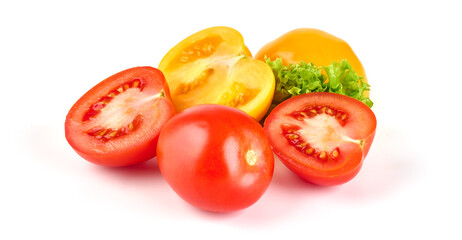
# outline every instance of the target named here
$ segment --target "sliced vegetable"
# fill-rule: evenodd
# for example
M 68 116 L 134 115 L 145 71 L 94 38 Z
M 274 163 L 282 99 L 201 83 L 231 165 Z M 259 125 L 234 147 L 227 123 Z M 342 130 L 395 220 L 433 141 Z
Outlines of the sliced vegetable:
M 299 95 L 288 99 L 274 108 L 265 121 L 264 128 L 269 138 L 273 151 L 289 169 L 307 181 L 321 185 L 335 185 L 347 182 L 357 175 L 373 141 L 377 124 L 375 115 L 365 104 L 353 98 L 335 93 L 318 92 Z
M 73 106 L 66 117 L 65 126 L 65 135 L 68 142 L 77 153 L 85 159 L 96 164 L 116 167 L 132 165 L 153 158 L 156 154 L 156 147 L 159 134 L 162 127 L 174 114 L 173 104 L 169 98 L 169 90 L 162 73 L 157 69 L 150 67 L 137 67 L 122 71 L 106 79 L 95 86 L 82 96 Z
M 173 102 L 176 108 L 180 111 L 199 104 L 215 103 L 240 109 L 252 116 L 255 120 L 260 120 L 266 113 L 272 101 L 275 83 L 271 69 L 263 62 L 253 59 L 244 43 L 242 36 L 238 31 L 227 27 L 213 27 L 198 32 L 181 41 L 166 54 L 159 65 L 159 69 L 163 71 L 170 88 Z

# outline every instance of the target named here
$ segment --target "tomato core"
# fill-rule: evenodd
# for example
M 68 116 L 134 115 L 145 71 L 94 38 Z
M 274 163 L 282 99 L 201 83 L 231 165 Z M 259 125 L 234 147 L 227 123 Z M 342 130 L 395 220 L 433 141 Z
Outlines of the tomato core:
M 348 121 L 348 114 L 341 110 L 329 106 L 319 105 L 306 107 L 301 110 L 292 112 L 290 116 L 294 121 L 291 123 L 286 123 L 281 125 L 281 133 L 288 142 L 298 150 L 304 154 L 315 157 L 317 159 L 322 162 L 329 162 L 334 161 L 342 155 L 338 146 L 345 142 L 358 144 L 362 147 L 361 140 L 352 139 L 343 128 Z
M 89 135 L 101 141 L 107 141 L 124 135 L 134 131 L 140 127 L 144 117 L 139 113 L 140 109 L 149 108 L 152 104 L 152 100 L 163 96 L 163 91 L 154 95 L 145 94 L 143 90 L 145 83 L 139 79 L 134 79 L 122 84 L 112 90 L 106 95 L 100 98 L 96 103 L 92 104 L 83 117 L 82 122 L 87 122 L 91 121 L 88 128 L 85 132 Z
M 133 80 L 128 82 L 120 85 L 105 96 L 101 97 L 97 102 L 92 105 L 84 115 L 82 121 L 84 122 L 89 120 L 97 115 L 100 111 L 103 108 L 115 97 L 121 93 L 122 93 L 130 88 L 138 88 L 141 92 L 144 86 L 144 82 L 139 79 L 135 79 Z

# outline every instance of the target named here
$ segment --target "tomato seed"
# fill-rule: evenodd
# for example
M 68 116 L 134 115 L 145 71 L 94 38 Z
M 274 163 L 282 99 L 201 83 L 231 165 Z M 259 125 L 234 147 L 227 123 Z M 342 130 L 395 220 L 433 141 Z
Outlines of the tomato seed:
M 103 129 L 101 130 L 94 135 L 97 135 L 102 136 L 106 134 L 104 133 L 106 133 L 108 129 Z
M 116 136 L 118 132 L 119 131 L 113 131 L 110 135 L 111 138 Z
M 331 155 L 333 159 L 337 158 L 339 155 L 339 151 L 336 149 L 332 151 Z
M 144 86 L 143 82 L 139 79 L 134 79 L 131 81 L 123 84 L 118 87 L 114 90 L 110 92 L 105 96 L 101 97 L 96 103 L 94 103 L 84 115 L 82 121 L 87 121 L 89 120 L 98 114 L 101 109 L 105 107 L 109 102 L 119 94 L 130 88 L 130 86 L 138 88 L 139 88 L 141 92 Z
M 305 149 L 305 151 L 304 152 L 309 155 L 313 154 L 315 151 L 314 149 L 310 147 L 310 148 Z
M 295 145 L 296 148 L 301 149 L 305 148 L 307 145 L 307 144 L 308 143 L 305 142 Z
M 327 151 L 311 147 L 309 142 L 308 144 L 303 138 L 303 133 L 301 136 L 297 131 L 303 127 L 297 125 L 287 124 L 281 124 L 282 133 L 287 140 L 292 145 L 301 152 L 310 156 L 314 156 L 320 160 L 325 161 L 335 160 L 339 157 L 340 153 L 338 148 L 331 150 Z M 344 126 L 347 118 L 348 118 L 348 114 L 343 111 L 329 106 L 319 105 L 313 105 L 311 106 L 306 106 L 301 110 L 295 111 L 290 114 L 292 116 L 296 119 L 302 121 L 308 121 L 307 118 L 312 118 L 317 116 L 321 114 L 325 114 L 332 117 L 342 126 Z
M 199 86 L 205 84 L 210 76 L 214 73 L 214 69 L 212 68 L 208 68 L 200 73 L 198 76 L 191 81 L 186 83 L 182 83 L 177 87 L 175 91 L 175 95 L 178 95 L 185 94 L 195 89 Z
M 300 137 L 296 134 L 287 134 L 289 135 L 285 135 L 291 140 L 293 140 L 298 138 Z
M 304 108 L 304 109 L 300 111 L 296 111 L 291 114 L 294 118 L 300 121 L 303 121 L 306 117 L 311 118 L 316 116 L 319 114 L 326 114 L 328 115 L 336 118 L 341 126 L 345 126 L 345 121 L 348 117 L 348 114 L 344 113 L 343 111 L 332 108 L 328 106 L 309 106 Z
M 142 120 L 140 116 L 137 116 L 131 123 L 118 129 L 104 128 L 94 128 L 86 133 L 94 137 L 99 140 L 103 140 L 105 141 L 119 137 L 124 135 L 132 131 L 139 125 L 140 125 Z

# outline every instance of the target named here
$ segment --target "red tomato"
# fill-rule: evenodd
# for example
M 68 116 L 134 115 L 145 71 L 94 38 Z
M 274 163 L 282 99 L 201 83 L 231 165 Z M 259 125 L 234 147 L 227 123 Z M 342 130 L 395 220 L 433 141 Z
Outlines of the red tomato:
M 309 93 L 291 98 L 278 105 L 270 114 L 266 120 L 264 128 L 268 136 L 274 152 L 288 168 L 307 181 L 321 185 L 335 185 L 344 183 L 352 179 L 359 171 L 372 143 L 376 128 L 376 118 L 373 112 L 363 103 L 350 97 L 333 93 Z
M 274 165 L 273 154 L 263 128 L 247 114 L 237 109 L 220 105 L 197 105 L 183 111 L 172 118 L 161 131 L 157 150 L 158 165 L 163 176 L 174 191 L 187 202 L 201 209 L 216 212 L 227 212 L 242 209 L 248 207 L 257 201 L 266 190 L 272 179 Z
M 68 142 L 80 156 L 93 163 L 106 166 L 127 166 L 147 160 L 155 156 L 158 136 L 162 127 L 174 114 L 173 106 L 169 96 L 169 91 L 163 75 L 159 70 L 151 67 L 136 67 L 118 73 L 102 81 L 82 96 L 73 106 L 66 117 L 65 126 L 65 135 Z

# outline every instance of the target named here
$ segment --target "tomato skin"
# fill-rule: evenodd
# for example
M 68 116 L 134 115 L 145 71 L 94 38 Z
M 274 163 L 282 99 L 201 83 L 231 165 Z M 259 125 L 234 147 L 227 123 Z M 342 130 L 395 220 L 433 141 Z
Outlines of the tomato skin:
M 314 184 L 327 186 L 343 184 L 349 181 L 357 175 L 370 148 L 375 135 L 377 121 L 373 112 L 363 103 L 353 98 L 338 94 L 332 93 L 308 93 L 291 98 L 278 105 L 269 115 L 264 124 L 264 128 L 269 138 L 273 151 L 288 168 L 302 178 Z M 302 153 L 287 141 L 283 136 L 281 125 L 289 122 L 294 123 L 287 116 L 292 112 L 310 105 L 324 105 L 333 107 L 344 111 L 350 115 L 349 119 L 343 127 L 351 139 L 357 139 L 362 141 L 362 145 L 356 144 L 352 144 L 344 146 L 340 146 L 340 156 L 335 165 L 327 165 L 330 163 L 319 163 L 319 159 Z
M 172 102 L 169 98 L 169 92 L 167 84 L 163 75 L 159 70 L 151 67 L 137 67 L 125 70 L 109 77 L 92 88 L 79 99 L 72 107 L 66 117 L 65 126 L 65 135 L 66 139 L 73 149 L 82 157 L 88 161 L 99 165 L 113 167 L 120 167 L 132 165 L 152 158 L 156 156 L 156 149 L 158 138 L 161 128 L 175 113 Z M 156 99 L 151 111 L 149 110 L 139 110 L 139 114 L 144 120 L 136 130 L 129 133 L 106 142 L 99 140 L 88 134 L 89 127 L 92 123 L 92 119 L 85 121 L 85 115 L 91 107 L 103 97 L 120 86 L 122 86 L 133 79 L 138 79 L 144 83 L 142 93 L 149 95 L 154 95 L 163 91 L 164 96 Z
M 267 138 L 261 126 L 248 115 L 241 111 L 236 109 L 220 105 L 207 104 L 195 106 L 187 109 L 174 116 L 165 126 L 161 132 L 157 149 L 157 156 L 159 168 L 161 173 L 171 187 L 179 196 L 192 205 L 207 211 L 218 212 L 227 212 L 234 211 L 248 207 L 256 202 L 266 190 L 271 181 L 274 167 L 273 155 Z
M 263 46 L 254 57 L 265 62 L 265 56 L 273 60 L 277 58 L 281 58 L 284 64 L 298 63 L 301 61 L 310 62 L 317 66 L 328 66 L 334 61 L 340 61 L 344 59 L 348 60 L 352 67 L 358 74 L 360 76 L 364 77 L 363 81 L 367 82 L 366 74 L 362 64 L 350 46 L 347 42 L 329 33 L 317 29 L 307 28 L 299 28 L 288 32 Z

